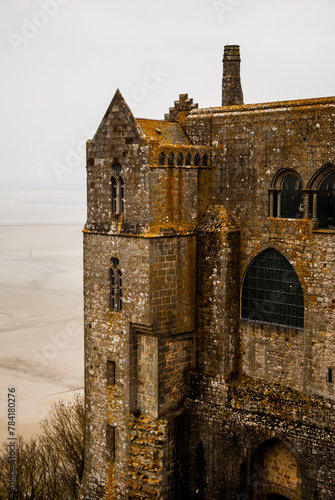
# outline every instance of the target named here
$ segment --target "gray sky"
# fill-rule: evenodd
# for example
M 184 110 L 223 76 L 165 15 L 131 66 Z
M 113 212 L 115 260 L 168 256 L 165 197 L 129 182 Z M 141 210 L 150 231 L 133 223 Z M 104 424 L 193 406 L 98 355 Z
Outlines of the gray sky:
M 222 49 L 227 43 L 240 45 L 242 86 L 246 103 L 328 96 L 335 94 L 335 68 L 334 64 L 335 42 L 335 0 L 35 0 L 0 0 L 0 52 L 2 73 L 1 84 L 1 189 L 85 189 L 85 173 L 84 142 L 98 126 L 116 89 L 120 88 L 135 116 L 161 119 L 181 93 L 187 93 L 202 107 L 221 105 Z

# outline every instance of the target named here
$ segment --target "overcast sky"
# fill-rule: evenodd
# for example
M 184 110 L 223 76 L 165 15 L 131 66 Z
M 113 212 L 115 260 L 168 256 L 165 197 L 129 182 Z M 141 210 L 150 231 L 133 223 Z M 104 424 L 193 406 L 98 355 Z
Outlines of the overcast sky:
M 245 103 L 294 99 L 335 95 L 335 0 L 0 0 L 1 56 L 1 185 L 1 189 L 85 189 L 85 162 L 83 146 L 99 124 L 117 87 L 126 98 L 135 116 L 161 119 L 181 93 L 188 93 L 200 107 L 221 105 L 222 56 L 224 44 L 238 44 L 241 48 L 241 76 Z

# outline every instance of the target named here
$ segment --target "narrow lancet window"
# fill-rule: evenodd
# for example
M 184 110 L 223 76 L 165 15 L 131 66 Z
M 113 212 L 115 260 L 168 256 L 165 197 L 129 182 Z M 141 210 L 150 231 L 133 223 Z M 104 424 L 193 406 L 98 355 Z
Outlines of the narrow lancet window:
M 117 184 L 116 179 L 117 178 L 113 177 L 111 179 L 111 189 L 112 207 L 112 213 L 114 214 L 116 213 L 117 199 Z
M 158 161 L 159 165 L 164 165 L 165 163 L 165 156 L 164 152 L 161 152 L 159 155 Z
M 111 179 L 111 192 L 112 210 L 112 214 L 117 215 L 124 213 L 125 198 L 124 197 L 124 182 L 122 177 L 115 178 L 114 175 Z
M 113 311 L 114 311 L 115 307 L 115 279 L 114 270 L 112 269 L 110 269 L 110 310 Z
M 174 165 L 174 153 L 171 152 L 168 157 L 168 165 L 170 166 Z
M 117 270 L 117 276 L 118 300 L 118 310 L 121 311 L 122 311 L 122 296 L 123 298 L 122 289 L 122 274 L 120 270 Z
M 208 155 L 207 153 L 203 155 L 203 160 L 202 158 L 203 166 L 208 166 Z
M 123 293 L 122 274 L 120 270 L 115 268 L 118 266 L 113 264 L 114 268 L 110 268 L 109 273 L 110 298 L 110 311 L 122 311 L 123 307 Z M 118 259 L 112 259 L 112 261 L 117 261 L 118 264 Z
M 186 165 L 189 166 L 191 165 L 192 156 L 189 152 L 186 156 Z
M 324 228 L 335 229 L 335 173 L 333 173 L 325 179 L 320 186 L 317 196 L 317 217 L 319 221 L 319 227 Z
M 194 165 L 196 166 L 200 166 L 200 155 L 197 153 L 194 158 Z
M 110 462 L 114 463 L 115 461 L 115 427 L 107 423 L 106 428 L 106 452 L 107 458 Z

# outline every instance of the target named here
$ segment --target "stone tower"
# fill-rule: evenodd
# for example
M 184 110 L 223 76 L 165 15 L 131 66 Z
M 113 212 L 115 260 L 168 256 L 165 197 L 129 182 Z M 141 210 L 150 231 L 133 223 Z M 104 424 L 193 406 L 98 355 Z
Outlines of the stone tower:
M 223 63 L 222 93 L 222 106 L 241 104 L 243 104 L 243 95 L 240 77 L 240 64 L 241 60 L 240 55 L 240 48 L 236 45 L 227 45 L 224 50 Z
M 92 140 L 87 142 L 87 220 L 84 230 L 85 368 L 86 413 L 85 470 L 80 499 L 244 500 L 331 500 L 335 497 L 334 466 L 335 461 L 334 418 L 335 296 L 335 176 L 334 97 L 272 103 L 244 105 L 239 75 L 240 61 L 238 45 L 225 47 L 222 106 L 200 109 L 183 93 L 162 120 L 136 119 L 118 90 Z

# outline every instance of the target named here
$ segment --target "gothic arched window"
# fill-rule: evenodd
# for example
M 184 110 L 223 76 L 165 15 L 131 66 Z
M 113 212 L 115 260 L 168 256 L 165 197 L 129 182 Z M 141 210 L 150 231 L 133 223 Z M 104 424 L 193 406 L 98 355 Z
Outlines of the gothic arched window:
M 200 166 L 200 155 L 197 153 L 194 158 L 194 165 L 196 166 Z
M 242 304 L 241 311 L 241 317 L 248 320 L 274 324 L 295 328 L 303 328 L 304 324 L 304 300 L 301 285 L 298 277 L 295 272 L 293 267 L 285 257 L 275 249 L 271 248 L 260 253 L 251 263 L 246 273 L 243 283 L 241 300 Z
M 114 175 L 111 179 L 111 188 L 112 214 L 119 215 L 123 213 L 124 211 L 124 183 L 122 177 L 115 178 Z
M 285 179 L 282 185 L 281 202 L 281 212 L 280 216 L 284 218 L 302 218 L 303 214 L 302 191 L 302 184 L 300 180 L 297 176 L 293 175 L 288 175 Z
M 164 165 L 165 163 L 165 153 L 163 152 L 162 151 L 159 155 L 158 161 L 159 165 Z
M 119 177 L 117 185 L 117 192 L 119 207 L 119 213 L 124 213 L 124 182 L 122 177 Z
M 168 156 L 168 165 L 171 166 L 174 164 L 174 153 L 171 152 Z
M 189 166 L 191 165 L 191 161 L 192 157 L 190 153 L 189 152 L 186 156 L 186 165 Z
M 317 217 L 319 221 L 319 228 L 328 228 L 335 229 L 335 172 L 331 173 L 321 184 L 317 196 Z
M 282 169 L 274 176 L 269 194 L 270 205 L 269 210 L 270 217 L 291 218 L 301 218 L 308 216 L 308 206 L 304 207 L 304 202 L 308 204 L 308 198 L 304 200 L 301 180 L 296 172 L 291 169 Z
M 183 164 L 183 154 L 181 153 L 179 153 L 177 157 L 177 164 L 178 166 L 182 166 Z
M 117 276 L 117 310 L 121 311 L 122 309 L 122 300 L 123 296 L 122 285 L 122 274 L 120 270 L 117 270 L 116 274 Z
M 111 193 L 112 209 L 112 213 L 114 214 L 116 213 L 117 197 L 117 191 L 116 187 L 117 181 L 116 183 L 116 178 L 113 176 L 111 179 Z
M 110 268 L 109 273 L 110 300 L 110 311 L 122 311 L 123 292 L 122 285 L 122 274 L 120 270 L 115 268 L 118 264 L 118 259 L 112 259 L 113 264 L 114 268 Z
M 203 166 L 208 166 L 208 158 L 209 158 L 207 153 L 203 155 L 202 162 Z
M 114 311 L 115 307 L 115 279 L 114 270 L 112 269 L 110 269 L 110 310 L 113 311 Z

